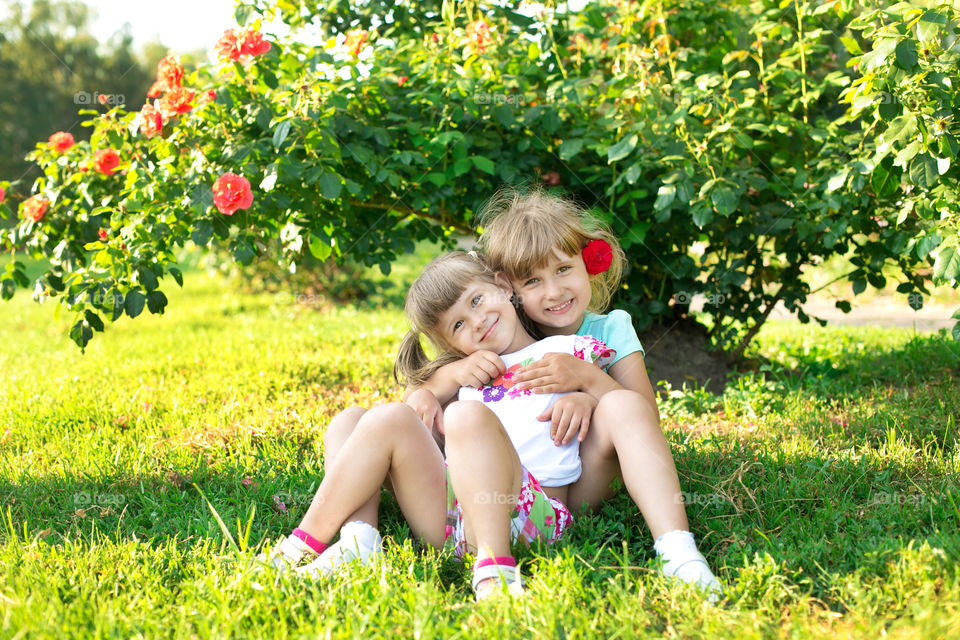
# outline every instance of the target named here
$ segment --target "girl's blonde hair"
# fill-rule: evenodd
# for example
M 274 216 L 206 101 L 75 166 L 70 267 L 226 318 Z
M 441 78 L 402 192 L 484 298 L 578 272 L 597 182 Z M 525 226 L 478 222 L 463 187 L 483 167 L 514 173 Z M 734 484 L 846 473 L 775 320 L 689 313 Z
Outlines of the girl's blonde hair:
M 511 281 L 522 280 L 549 262 L 556 251 L 566 255 L 578 255 L 590 240 L 604 240 L 610 245 L 613 256 L 610 268 L 604 272 L 590 276 L 591 294 L 590 311 L 601 312 L 606 309 L 619 286 L 625 262 L 625 255 L 618 241 L 608 227 L 572 201 L 537 189 L 525 190 L 506 188 L 499 191 L 485 204 L 478 218 L 478 223 L 482 230 L 479 246 L 485 254 L 491 268 L 504 273 Z
M 412 326 L 402 341 L 394 368 L 394 377 L 400 384 L 404 379 L 407 385 L 418 385 L 424 383 L 439 367 L 464 357 L 462 353 L 449 347 L 438 329 L 440 316 L 454 305 L 466 289 L 468 285 L 479 280 L 497 285 L 496 272 L 490 268 L 483 256 L 475 252 L 455 251 L 439 257 L 430 262 L 411 286 L 405 299 L 405 312 Z M 421 340 L 423 335 L 441 354 L 432 361 L 424 351 Z

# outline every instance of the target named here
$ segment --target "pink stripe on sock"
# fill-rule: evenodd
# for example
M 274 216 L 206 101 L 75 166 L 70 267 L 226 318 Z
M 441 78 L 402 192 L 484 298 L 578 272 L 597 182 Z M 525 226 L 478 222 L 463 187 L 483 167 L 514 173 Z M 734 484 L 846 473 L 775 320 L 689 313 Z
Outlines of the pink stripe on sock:
M 329 545 L 323 543 L 312 537 L 311 535 L 299 528 L 293 530 L 292 535 L 300 539 L 308 545 L 312 550 L 318 554 L 320 554 L 327 549 Z
M 477 561 L 474 566 L 474 570 L 491 565 L 516 567 L 516 560 L 511 556 L 504 557 L 488 557 Z

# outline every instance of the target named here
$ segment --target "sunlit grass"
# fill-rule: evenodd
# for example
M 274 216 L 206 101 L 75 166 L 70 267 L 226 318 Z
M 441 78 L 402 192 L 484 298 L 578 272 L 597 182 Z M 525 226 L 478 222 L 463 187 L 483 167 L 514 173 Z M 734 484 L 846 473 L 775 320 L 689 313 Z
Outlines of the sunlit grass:
M 384 562 L 346 578 L 316 585 L 259 572 L 251 561 L 265 542 L 295 527 L 322 475 L 322 436 L 329 419 L 344 407 L 399 398 L 390 374 L 393 355 L 406 326 L 400 310 L 337 308 L 325 313 L 278 302 L 273 294 L 243 294 L 201 273 L 191 273 L 183 290 L 172 290 L 166 315 L 120 320 L 81 352 L 66 337 L 67 316 L 55 323 L 49 305 L 36 306 L 23 291 L 0 308 L 5 339 L 0 348 L 0 492 L 4 523 L 0 530 L 1 635 L 93 636 L 458 637 L 719 637 L 855 635 L 863 638 L 899 632 L 918 637 L 948 637 L 960 623 L 958 447 L 960 348 L 946 337 L 899 330 L 802 327 L 791 322 L 767 325 L 753 350 L 771 363 L 732 379 L 722 397 L 696 390 L 665 400 L 661 408 L 687 498 L 689 518 L 703 550 L 730 591 L 721 607 L 657 576 L 647 527 L 624 491 L 593 515 L 579 517 L 567 539 L 555 549 L 522 551 L 528 594 L 523 600 L 473 605 L 464 569 L 441 554 L 415 552 L 394 501 L 385 499 L 381 529 L 388 538 Z

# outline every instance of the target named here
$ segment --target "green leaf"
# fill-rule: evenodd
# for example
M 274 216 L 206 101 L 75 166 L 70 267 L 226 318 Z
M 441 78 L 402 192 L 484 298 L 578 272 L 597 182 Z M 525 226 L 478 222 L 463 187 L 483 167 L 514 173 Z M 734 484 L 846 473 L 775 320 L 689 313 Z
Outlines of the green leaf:
M 154 314 L 158 314 L 162 315 L 168 303 L 168 301 L 164 293 L 160 291 L 152 291 L 147 296 L 147 306 L 150 312 Z
M 844 313 L 850 313 L 851 309 L 851 302 L 844 300 L 839 300 L 835 302 L 835 307 L 840 310 Z
M 864 54 L 857 40 L 853 38 L 849 37 L 841 37 L 840 40 L 847 50 L 851 55 L 858 56 Z
M 889 196 L 896 192 L 899 186 L 899 176 L 895 176 L 893 171 L 888 171 L 882 162 L 876 166 L 871 177 L 871 185 L 876 196 L 881 197 Z
M 494 116 L 499 124 L 504 127 L 513 127 L 516 123 L 512 107 L 506 104 L 502 104 L 494 108 Z
M 826 189 L 826 193 L 831 193 L 843 187 L 845 183 L 850 171 L 849 167 L 845 167 L 838 173 L 829 179 Z
M 583 147 L 584 141 L 582 138 L 572 138 L 563 141 L 559 148 L 559 156 L 561 160 L 568 161 L 577 155 Z
M 202 247 L 207 245 L 213 233 L 213 226 L 211 221 L 207 219 L 200 219 L 191 234 L 191 239 L 197 246 Z
M 311 234 L 310 239 L 309 249 L 312 255 L 323 262 L 332 255 L 333 249 L 329 241 L 325 241 L 315 235 Z
M 867 274 L 867 279 L 870 284 L 874 287 L 878 289 L 884 289 L 886 285 L 886 281 L 885 277 L 878 273 L 871 272 Z
M 446 183 L 446 178 L 445 174 L 433 172 L 426 175 L 424 179 L 428 181 L 439 187 Z
M 70 338 L 83 350 L 92 338 L 93 334 L 91 327 L 86 324 L 84 320 L 78 320 L 72 327 L 70 331 Z
M 528 52 L 527 52 L 529 60 L 538 60 L 540 56 L 540 50 L 538 45 L 536 42 L 532 42 L 528 47 Z
M 147 267 L 140 267 L 137 272 L 139 281 L 147 291 L 154 291 L 158 286 L 158 279 L 152 270 Z
M 181 272 L 178 268 L 174 267 L 170 267 L 169 270 L 170 273 L 181 288 L 183 285 L 183 277 Z
M 691 209 L 692 221 L 701 229 L 708 225 L 712 220 L 713 216 L 713 212 L 712 208 L 701 203 L 697 206 L 695 206 Z
M 676 195 L 676 186 L 671 184 L 666 186 L 666 184 L 659 187 L 658 194 L 654 204 L 654 210 L 658 211 L 669 207 L 675 199 Z
M 898 43 L 895 50 L 895 54 L 897 65 L 906 70 L 911 70 L 916 66 L 918 59 L 916 44 L 914 40 L 907 38 Z
M 124 304 L 125 311 L 130 318 L 136 318 L 142 311 L 146 302 L 146 298 L 144 294 L 137 290 L 132 290 L 127 293 Z
M 272 139 L 274 148 L 279 150 L 289 133 L 291 126 L 291 120 L 285 120 L 277 126 Z
M 490 159 L 483 156 L 472 156 L 470 159 L 474 166 L 478 169 L 492 175 L 495 171 L 495 165 Z
M 954 326 L 952 330 L 952 336 L 955 341 L 960 341 L 960 322 L 957 322 Z
M 948 280 L 952 280 L 957 279 L 960 274 L 960 252 L 953 245 L 942 249 L 936 259 L 934 265 L 934 278 Z
M 925 259 L 930 253 L 932 251 L 939 246 L 942 241 L 941 235 L 936 234 L 931 234 L 922 238 L 917 242 L 916 249 L 916 254 L 919 259 Z
M 883 141 L 891 145 L 903 139 L 914 136 L 916 133 L 917 120 L 915 115 L 910 114 L 896 117 L 882 133 Z
M 924 153 L 915 157 L 912 161 L 910 166 L 909 175 L 911 181 L 915 184 L 929 189 L 936 185 L 939 179 L 939 174 L 936 160 L 929 153 Z
M 862 278 L 855 278 L 852 282 L 852 288 L 854 295 L 858 295 L 865 291 L 867 284 L 866 279 Z
M 468 158 L 461 158 L 454 163 L 453 167 L 453 171 L 455 176 L 460 176 L 468 172 L 473 165 L 472 161 Z
M 711 201 L 719 214 L 726 216 L 731 214 L 737 209 L 738 198 L 734 191 L 724 186 L 721 186 L 711 191 Z
M 95 313 L 88 309 L 84 311 L 84 316 L 87 323 L 91 328 L 99 332 L 104 332 L 104 325 L 98 314 Z
M 609 147 L 607 151 L 608 159 L 608 164 L 618 161 L 624 158 L 635 149 L 639 138 L 635 133 L 623 138 L 613 146 Z
M 341 177 L 337 174 L 328 172 L 322 175 L 318 181 L 323 197 L 329 200 L 334 200 L 340 197 L 342 189 Z
M 922 150 L 922 147 L 919 141 L 913 141 L 898 153 L 897 154 L 894 160 L 894 165 L 905 167 L 908 162 Z

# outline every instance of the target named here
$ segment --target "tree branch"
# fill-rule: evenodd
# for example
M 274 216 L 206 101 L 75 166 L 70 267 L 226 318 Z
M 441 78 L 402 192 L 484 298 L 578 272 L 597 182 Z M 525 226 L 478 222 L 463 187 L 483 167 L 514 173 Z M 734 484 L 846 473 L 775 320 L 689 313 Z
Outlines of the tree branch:
M 398 219 L 401 220 L 411 216 L 415 216 L 434 221 L 443 226 L 452 228 L 464 234 L 473 236 L 477 235 L 474 229 L 463 224 L 454 222 L 452 223 L 444 219 L 447 215 L 447 211 L 440 209 L 440 215 L 433 215 L 427 212 L 414 210 L 402 203 L 389 204 L 377 202 L 363 202 L 351 200 L 349 205 L 361 208 L 375 209 L 387 211 L 396 211 L 404 214 Z

